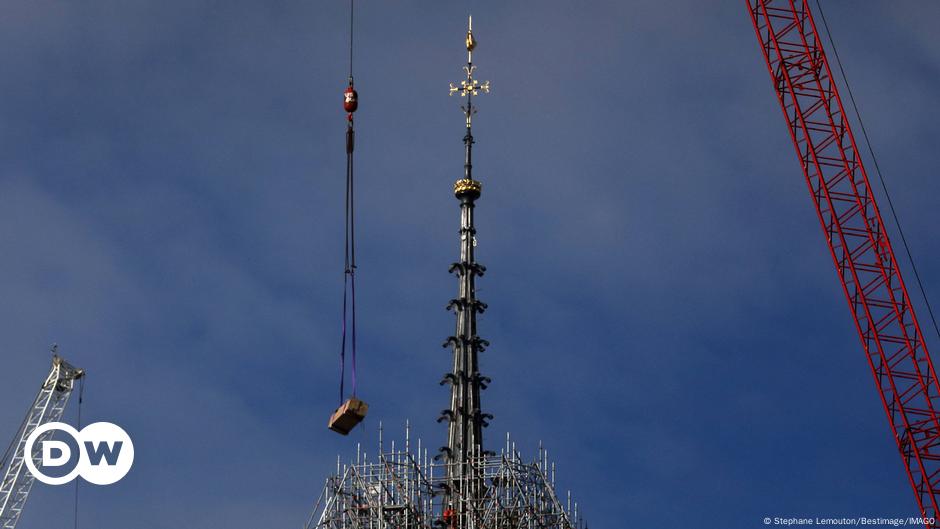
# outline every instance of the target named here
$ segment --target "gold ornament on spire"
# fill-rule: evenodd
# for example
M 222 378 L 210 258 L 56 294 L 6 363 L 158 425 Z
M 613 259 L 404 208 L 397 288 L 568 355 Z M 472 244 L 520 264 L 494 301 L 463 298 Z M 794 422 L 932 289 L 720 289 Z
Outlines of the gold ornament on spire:
M 468 52 L 472 52 L 476 46 L 476 41 L 472 33 L 472 16 L 470 16 L 468 29 L 465 41 L 466 47 Z
M 476 48 L 477 42 L 472 33 L 472 15 L 469 22 L 465 43 L 468 51 L 468 59 L 467 63 L 463 68 L 466 73 L 466 79 L 460 82 L 460 86 L 456 86 L 450 82 L 449 95 L 459 93 L 461 97 L 478 95 L 481 91 L 484 93 L 489 93 L 490 87 L 489 80 L 482 83 L 473 78 L 473 74 L 476 68 L 472 61 L 472 51 Z M 473 113 L 472 106 L 468 104 L 464 109 L 467 114 L 468 127 L 471 119 L 469 115 Z
M 466 97 L 466 104 L 460 106 L 465 115 L 466 125 L 466 134 L 463 139 L 466 148 L 465 169 L 465 176 L 454 183 L 454 192 L 456 197 L 462 200 L 474 200 L 479 197 L 482 189 L 482 184 L 471 177 L 471 151 L 474 140 L 471 132 L 472 116 L 477 112 L 473 102 L 473 96 L 477 96 L 480 92 L 488 93 L 490 88 L 489 80 L 481 83 L 475 79 L 473 75 L 476 68 L 472 59 L 472 53 L 477 44 L 472 31 L 472 15 L 468 21 L 468 29 L 466 34 L 465 43 L 468 54 L 466 64 L 463 68 L 466 74 L 466 78 L 460 82 L 459 87 L 450 82 L 450 95 L 457 93 L 462 97 Z

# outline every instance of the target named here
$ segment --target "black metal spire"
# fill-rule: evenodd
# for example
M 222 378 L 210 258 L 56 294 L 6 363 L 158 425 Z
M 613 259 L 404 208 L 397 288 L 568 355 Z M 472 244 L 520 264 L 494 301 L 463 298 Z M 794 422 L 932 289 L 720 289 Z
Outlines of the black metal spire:
M 476 298 L 475 279 L 483 275 L 485 268 L 475 261 L 476 232 L 473 219 L 475 202 L 481 195 L 482 184 L 472 178 L 472 148 L 474 141 L 471 128 L 473 115 L 477 111 L 473 105 L 473 96 L 489 92 L 489 82 L 480 83 L 472 77 L 475 69 L 471 55 L 477 43 L 472 35 L 472 17 L 465 41 L 469 59 L 464 67 L 466 78 L 458 86 L 450 85 L 450 95 L 457 93 L 468 99 L 462 108 L 466 119 L 464 176 L 454 183 L 454 194 L 460 202 L 461 218 L 460 233 L 460 260 L 451 265 L 450 271 L 458 276 L 458 296 L 450 301 L 447 308 L 456 314 L 456 333 L 448 338 L 444 345 L 453 349 L 453 371 L 446 374 L 442 384 L 451 384 L 451 399 L 449 409 L 444 410 L 440 420 L 448 419 L 448 444 L 441 449 L 447 461 L 450 487 L 459 487 L 468 481 L 471 459 L 483 455 L 483 430 L 491 416 L 481 410 L 480 394 L 490 380 L 479 372 L 478 354 L 489 344 L 477 335 L 477 315 L 485 310 L 486 304 Z M 451 505 L 458 510 L 450 515 L 461 517 L 463 509 Z

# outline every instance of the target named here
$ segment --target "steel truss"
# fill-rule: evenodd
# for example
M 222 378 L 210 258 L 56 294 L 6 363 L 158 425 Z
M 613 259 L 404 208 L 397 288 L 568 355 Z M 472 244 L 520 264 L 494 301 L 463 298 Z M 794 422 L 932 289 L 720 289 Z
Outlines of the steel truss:
M 911 484 L 925 519 L 937 518 L 940 486 L 940 424 L 937 413 L 940 386 L 873 193 L 807 0 L 745 0 L 810 191 L 883 404 Z
M 15 529 L 30 492 L 34 478 L 25 466 L 24 451 L 26 440 L 35 429 L 44 424 L 60 421 L 74 386 L 74 381 L 84 376 L 84 371 L 69 364 L 59 356 L 54 356 L 50 373 L 44 381 L 36 398 L 30 408 L 12 443 L 4 454 L 0 464 L 2 479 L 0 483 L 0 529 Z M 35 459 L 41 457 L 42 441 L 50 439 L 54 434 L 54 429 L 39 435 L 33 446 L 31 457 Z

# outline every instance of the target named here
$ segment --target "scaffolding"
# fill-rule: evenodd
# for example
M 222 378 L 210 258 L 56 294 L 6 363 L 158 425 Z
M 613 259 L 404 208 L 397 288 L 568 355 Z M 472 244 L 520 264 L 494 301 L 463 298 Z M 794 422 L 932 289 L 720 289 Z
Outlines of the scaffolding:
M 338 458 L 335 474 L 329 476 L 303 529 L 543 529 L 587 529 L 569 492 L 564 502 L 555 494 L 555 464 L 549 460 L 548 451 L 540 445 L 535 461 L 525 461 L 508 434 L 499 453 L 489 452 L 475 454 L 469 458 L 466 477 L 454 486 L 449 465 L 430 456 L 419 439 L 413 451 L 409 430 L 406 426 L 405 443 L 385 449 L 380 437 L 378 455 L 371 457 L 358 444 L 355 462 L 343 465 Z

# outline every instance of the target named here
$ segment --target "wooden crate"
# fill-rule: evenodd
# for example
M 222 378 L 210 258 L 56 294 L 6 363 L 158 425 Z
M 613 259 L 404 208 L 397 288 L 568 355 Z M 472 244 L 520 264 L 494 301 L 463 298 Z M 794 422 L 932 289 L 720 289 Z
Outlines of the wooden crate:
M 342 404 L 331 416 L 328 425 L 329 429 L 341 434 L 346 435 L 360 422 L 365 418 L 368 410 L 368 404 L 352 396 Z

